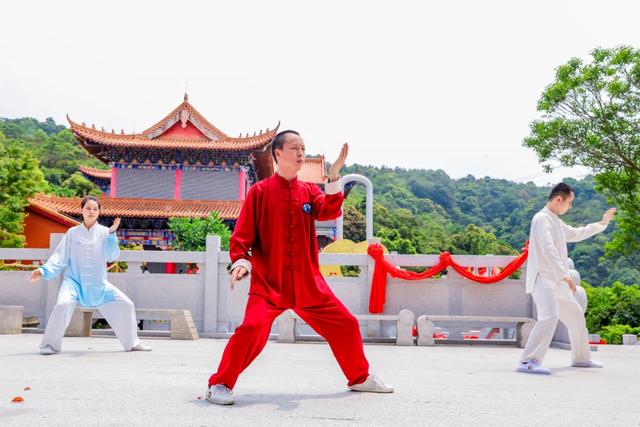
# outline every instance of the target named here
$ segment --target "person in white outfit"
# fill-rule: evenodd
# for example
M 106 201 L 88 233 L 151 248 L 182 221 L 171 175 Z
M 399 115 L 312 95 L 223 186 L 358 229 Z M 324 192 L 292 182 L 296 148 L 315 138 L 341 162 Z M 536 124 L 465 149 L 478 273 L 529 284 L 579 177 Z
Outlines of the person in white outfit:
M 29 281 L 32 283 L 42 278 L 52 279 L 64 272 L 64 277 L 59 290 L 56 304 L 50 316 L 39 348 L 41 354 L 50 355 L 61 351 L 63 337 L 77 306 L 97 308 L 112 328 L 126 351 L 150 351 L 151 348 L 142 344 L 137 335 L 137 322 L 134 305 L 126 295 L 107 281 L 107 262 L 114 262 L 120 253 L 115 232 L 120 223 L 120 218 L 116 218 L 110 229 L 97 223 L 100 211 L 100 204 L 97 198 L 87 195 L 81 202 L 83 221 L 80 225 L 70 228 L 49 259 L 46 264 L 33 271 Z
M 559 218 L 571 208 L 575 195 L 573 189 L 565 183 L 559 183 L 552 189 L 546 206 L 534 216 L 531 226 L 526 276 L 526 292 L 531 293 L 537 310 L 538 319 L 530 334 L 517 368 L 518 372 L 541 374 L 550 374 L 551 370 L 541 366 L 554 334 L 558 320 L 562 321 L 569 331 L 572 353 L 572 367 L 603 367 L 599 362 L 591 360 L 588 336 L 583 310 L 573 295 L 576 291 L 576 284 L 571 277 L 567 253 L 567 242 L 578 242 L 605 230 L 616 211 L 614 207 L 607 211 L 600 222 L 589 224 L 583 227 L 570 227 Z

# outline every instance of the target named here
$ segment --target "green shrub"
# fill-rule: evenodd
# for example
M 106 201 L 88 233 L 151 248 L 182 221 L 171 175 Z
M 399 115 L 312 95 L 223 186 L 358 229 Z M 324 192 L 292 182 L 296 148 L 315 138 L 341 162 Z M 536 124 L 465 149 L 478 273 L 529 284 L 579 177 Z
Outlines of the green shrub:
M 601 331 L 605 326 L 612 325 L 628 325 L 631 327 L 640 327 L 640 286 L 636 285 L 625 285 L 616 281 L 612 287 L 592 287 L 584 282 L 582 284 L 586 291 L 588 299 L 588 308 L 586 314 L 587 327 L 589 331 Z
M 640 335 L 640 327 L 634 328 L 628 325 L 612 324 L 614 325 L 608 325 L 602 328 L 598 333 L 602 339 L 603 339 L 609 344 L 622 344 L 622 334 L 631 334 Z
M 628 325 L 632 327 L 640 327 L 640 286 L 636 285 L 626 286 L 619 282 L 615 282 L 611 290 L 616 297 L 614 300 L 614 314 L 611 323 L 614 324 Z
M 585 289 L 588 300 L 588 307 L 585 315 L 586 319 L 587 329 L 592 332 L 599 331 L 605 326 L 609 325 L 614 314 L 614 295 L 610 287 L 592 287 L 584 282 L 582 282 L 582 285 Z

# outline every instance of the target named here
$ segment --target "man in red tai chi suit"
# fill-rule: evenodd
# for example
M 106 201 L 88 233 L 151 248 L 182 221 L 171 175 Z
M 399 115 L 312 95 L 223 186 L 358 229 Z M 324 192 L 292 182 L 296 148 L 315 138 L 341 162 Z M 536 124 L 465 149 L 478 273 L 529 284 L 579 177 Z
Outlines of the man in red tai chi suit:
M 304 141 L 296 131 L 283 131 L 274 138 L 271 149 L 278 168 L 276 174 L 252 186 L 245 201 L 230 242 L 231 272 L 231 290 L 237 282 L 251 271 L 251 285 L 244 319 L 227 344 L 217 371 L 210 378 L 206 399 L 213 403 L 227 405 L 235 403 L 232 391 L 239 376 L 261 352 L 267 341 L 274 319 L 286 309 L 292 309 L 327 341 L 336 359 L 348 380 L 348 387 L 353 391 L 390 393 L 394 390 L 369 372 L 369 366 L 364 354 L 358 321 L 335 296 L 319 271 L 318 251 L 314 221 L 335 219 L 340 216 L 343 197 L 337 180 L 348 153 L 348 145 L 344 143 L 339 157 L 331 167 L 325 195 L 316 185 L 299 181 L 297 175 L 305 159 Z

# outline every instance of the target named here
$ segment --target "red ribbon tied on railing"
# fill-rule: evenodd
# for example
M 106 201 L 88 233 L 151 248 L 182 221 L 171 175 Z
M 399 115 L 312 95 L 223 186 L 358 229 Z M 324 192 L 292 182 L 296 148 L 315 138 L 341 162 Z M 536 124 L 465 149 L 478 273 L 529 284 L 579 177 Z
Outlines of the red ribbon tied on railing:
M 395 266 L 385 259 L 382 245 L 378 243 L 370 244 L 367 250 L 368 254 L 375 262 L 373 277 L 371 287 L 369 309 L 370 313 L 382 313 L 386 297 L 387 274 L 393 277 L 408 280 L 422 280 L 433 276 L 450 267 L 465 278 L 479 283 L 488 284 L 496 283 L 508 277 L 520 268 L 527 258 L 528 254 L 528 241 L 521 254 L 515 258 L 497 274 L 492 276 L 481 276 L 473 274 L 467 267 L 462 266 L 455 261 L 449 252 L 444 252 L 439 255 L 439 263 L 420 273 L 405 270 Z

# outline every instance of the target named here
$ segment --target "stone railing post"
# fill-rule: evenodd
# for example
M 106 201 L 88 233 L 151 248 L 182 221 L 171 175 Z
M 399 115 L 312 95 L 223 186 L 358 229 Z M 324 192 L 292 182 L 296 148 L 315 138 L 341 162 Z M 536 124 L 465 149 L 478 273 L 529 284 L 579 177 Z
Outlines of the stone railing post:
M 204 266 L 203 309 L 203 331 L 212 333 L 217 332 L 218 312 L 218 291 L 219 259 L 221 240 L 219 236 L 206 236 L 206 246 Z

